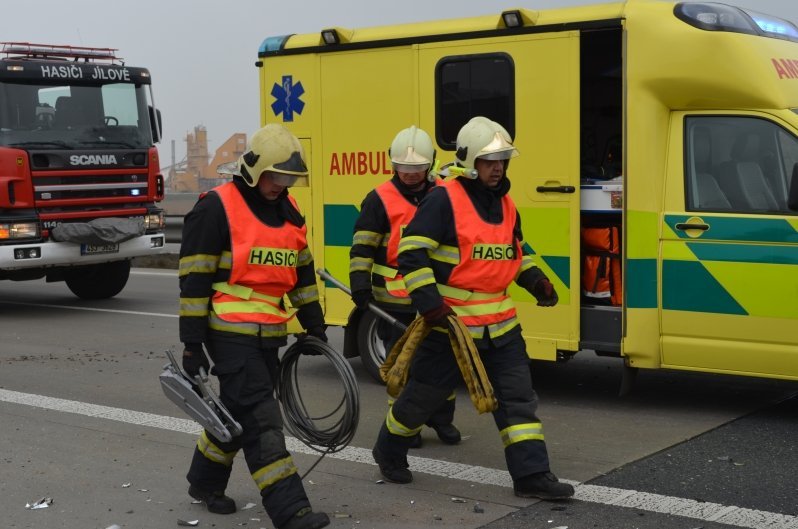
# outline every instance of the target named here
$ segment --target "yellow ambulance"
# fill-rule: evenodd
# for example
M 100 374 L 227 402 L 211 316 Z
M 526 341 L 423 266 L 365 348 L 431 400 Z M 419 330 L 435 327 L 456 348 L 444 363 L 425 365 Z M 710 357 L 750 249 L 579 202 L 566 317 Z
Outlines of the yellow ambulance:
M 640 368 L 667 368 L 798 380 L 798 35 L 798 27 L 787 20 L 722 4 L 631 0 L 616 3 L 552 10 L 510 9 L 487 16 L 362 29 L 323 28 L 317 33 L 266 38 L 258 53 L 262 123 L 281 122 L 301 138 L 310 161 L 310 181 L 292 190 L 305 210 L 317 265 L 347 282 L 353 226 L 365 193 L 392 176 L 386 150 L 395 132 L 414 123 L 432 134 L 440 161 L 453 162 L 456 133 L 469 118 L 481 114 L 499 122 L 511 133 L 521 154 L 509 167 L 513 198 L 521 213 L 526 244 L 559 293 L 560 303 L 553 309 L 539 309 L 528 292 L 512 288 L 531 358 L 561 361 L 584 349 L 622 358 L 628 375 Z M 373 376 L 383 354 L 374 332 L 374 316 L 358 312 L 346 295 L 328 283 L 321 293 L 328 323 L 346 326 L 346 356 L 360 355 Z

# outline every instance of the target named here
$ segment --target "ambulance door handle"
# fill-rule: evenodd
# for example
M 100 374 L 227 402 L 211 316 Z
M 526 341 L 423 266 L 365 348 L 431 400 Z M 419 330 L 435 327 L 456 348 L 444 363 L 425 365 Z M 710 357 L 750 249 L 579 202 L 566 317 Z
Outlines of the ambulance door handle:
M 688 230 L 694 230 L 707 231 L 710 227 L 709 225 L 701 223 L 678 223 L 674 225 L 676 229 L 685 231 Z
M 536 191 L 540 193 L 550 192 L 570 194 L 575 192 L 575 186 L 537 186 Z

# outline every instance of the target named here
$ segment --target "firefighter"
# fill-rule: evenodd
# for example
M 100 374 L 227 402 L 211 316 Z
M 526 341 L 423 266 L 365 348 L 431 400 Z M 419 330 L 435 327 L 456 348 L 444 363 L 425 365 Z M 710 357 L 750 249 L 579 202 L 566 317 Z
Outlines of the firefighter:
M 412 126 L 398 132 L 390 147 L 389 154 L 394 172 L 393 177 L 368 193 L 361 205 L 361 213 L 355 224 L 353 242 L 350 253 L 350 281 L 353 301 L 360 310 L 367 310 L 368 302 L 373 302 L 407 326 L 415 317 L 415 310 L 397 272 L 397 254 L 402 231 L 412 218 L 420 202 L 437 183 L 433 170 L 435 151 L 431 138 L 424 130 Z M 462 438 L 459 430 L 452 424 L 455 407 L 455 394 L 453 391 L 442 405 L 425 423 L 434 430 L 441 441 L 447 444 L 458 444 Z M 388 353 L 403 333 L 382 318 L 377 321 L 377 333 Z M 419 433 L 413 437 L 412 447 L 421 447 L 421 437 Z
M 540 306 L 549 307 L 557 304 L 558 296 L 551 282 L 524 251 L 520 217 L 509 195 L 510 183 L 506 173 L 510 158 L 518 154 L 509 135 L 501 125 L 483 117 L 474 117 L 460 129 L 456 142 L 456 162 L 465 174 L 438 187 L 430 192 L 405 230 L 399 245 L 398 264 L 415 308 L 430 325 L 436 327 L 420 345 L 412 361 L 407 385 L 389 410 L 372 454 L 384 478 L 395 483 L 410 483 L 412 479 L 407 460 L 408 445 L 412 437 L 458 384 L 460 373 L 445 331 L 447 315 L 456 314 L 469 329 L 496 395 L 499 407 L 492 413 L 504 447 L 505 458 L 517 496 L 553 500 L 569 498 L 575 493 L 573 487 L 560 481 L 551 473 L 541 422 L 536 416 L 537 400 L 530 376 L 530 364 L 512 300 L 505 292 L 512 281 L 531 292 Z
M 305 529 L 327 527 L 329 516 L 312 510 L 293 459 L 286 448 L 280 409 L 274 396 L 279 347 L 286 344 L 286 323 L 292 316 L 283 303 L 283 295 L 287 295 L 303 328 L 312 336 L 327 341 L 311 253 L 307 247 L 305 221 L 288 189 L 299 178 L 309 175 L 300 141 L 281 125 L 269 124 L 254 133 L 246 153 L 238 159 L 238 176 L 203 195 L 185 218 L 179 262 L 180 296 L 180 338 L 184 345 L 182 366 L 191 377 L 210 366 L 202 344 L 214 362 L 213 372 L 219 379 L 221 401 L 243 428 L 243 433 L 226 444 L 204 430 L 198 441 L 187 477 L 190 497 L 203 501 L 210 512 L 227 515 L 236 511 L 236 503 L 225 494 L 235 454 L 242 449 L 251 475 L 260 490 L 262 503 L 277 529 Z

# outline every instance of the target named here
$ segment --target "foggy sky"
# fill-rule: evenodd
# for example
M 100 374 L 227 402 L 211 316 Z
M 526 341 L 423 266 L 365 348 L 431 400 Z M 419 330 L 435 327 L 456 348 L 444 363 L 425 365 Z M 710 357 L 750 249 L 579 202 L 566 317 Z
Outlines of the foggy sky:
M 249 136 L 259 125 L 258 77 L 255 63 L 259 46 L 267 36 L 317 32 L 326 27 L 337 26 L 353 28 L 499 13 L 504 9 L 520 7 L 535 9 L 600 3 L 596 0 L 405 0 L 306 0 L 234 0 L 226 2 L 201 0 L 139 0 L 129 3 L 100 0 L 38 0 L 13 2 L 13 7 L 7 6 L 0 20 L 0 41 L 20 41 L 33 43 L 117 48 L 128 65 L 148 68 L 151 72 L 156 104 L 163 114 L 164 139 L 160 145 L 162 167 L 171 164 L 171 141 L 176 140 L 177 162 L 185 157 L 185 135 L 199 125 L 207 127 L 210 154 L 234 133 L 243 132 Z M 798 23 L 798 0 L 720 0 L 728 3 L 783 17 Z

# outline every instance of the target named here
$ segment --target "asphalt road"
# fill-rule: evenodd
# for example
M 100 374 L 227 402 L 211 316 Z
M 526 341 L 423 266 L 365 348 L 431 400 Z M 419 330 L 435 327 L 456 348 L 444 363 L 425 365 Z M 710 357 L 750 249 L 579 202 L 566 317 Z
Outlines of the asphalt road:
M 798 383 L 681 372 L 640 372 L 634 392 L 619 399 L 620 367 L 619 361 L 583 353 L 567 364 L 534 363 L 533 372 L 554 473 L 578 486 L 576 500 L 555 504 L 514 498 L 492 418 L 476 415 L 464 391 L 459 393 L 456 420 L 466 439 L 458 447 L 445 446 L 425 429 L 423 448 L 412 451 L 415 481 L 407 486 L 383 484 L 369 454 L 388 404 L 382 387 L 371 381 L 356 358 L 350 361 L 360 383 L 361 423 L 350 447 L 327 457 L 303 480 L 315 508 L 330 513 L 335 527 L 641 528 L 798 528 L 796 422 Z M 174 271 L 136 269 L 126 289 L 116 299 L 94 302 L 76 300 L 63 284 L 0 282 L 0 419 L 3 451 L 0 460 L 0 528 L 84 528 L 176 528 L 179 520 L 199 520 L 200 527 L 271 527 L 240 455 L 228 491 L 244 509 L 231 516 L 211 515 L 187 498 L 185 476 L 197 430 L 161 392 L 157 379 L 165 362 L 163 351 L 177 343 L 177 280 Z M 325 359 L 303 357 L 301 378 L 311 407 L 322 409 L 341 393 L 338 383 Z M 305 472 L 319 459 L 315 453 L 289 438 L 300 472 Z M 47 509 L 25 509 L 44 496 L 54 500 Z M 332 345 L 340 345 L 342 332 L 331 329 Z

